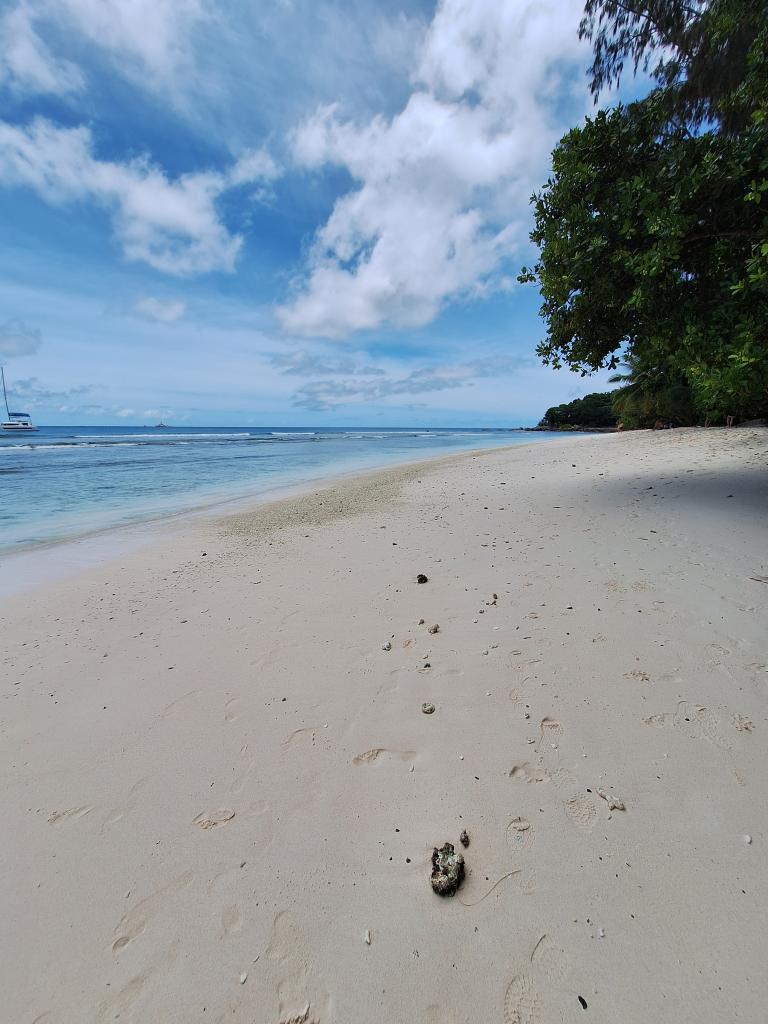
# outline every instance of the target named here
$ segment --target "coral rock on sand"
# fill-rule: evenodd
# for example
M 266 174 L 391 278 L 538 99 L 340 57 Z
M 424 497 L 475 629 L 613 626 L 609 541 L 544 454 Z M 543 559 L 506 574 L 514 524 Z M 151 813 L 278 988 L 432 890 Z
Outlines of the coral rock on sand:
M 434 713 L 435 709 L 435 705 L 430 702 L 424 702 L 421 709 L 423 713 L 429 715 Z
M 464 859 L 460 853 L 456 853 L 452 844 L 446 842 L 441 849 L 434 848 L 432 858 L 432 865 L 431 884 L 435 893 L 442 896 L 453 896 L 464 878 Z

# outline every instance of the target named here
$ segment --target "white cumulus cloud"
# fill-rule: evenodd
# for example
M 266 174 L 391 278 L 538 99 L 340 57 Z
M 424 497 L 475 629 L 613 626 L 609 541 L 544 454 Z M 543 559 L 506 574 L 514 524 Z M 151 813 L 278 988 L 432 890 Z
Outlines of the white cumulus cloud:
M 6 84 L 14 93 L 47 93 L 62 94 L 80 91 L 84 85 L 84 78 L 79 68 L 71 62 L 53 55 L 35 26 L 33 10 L 29 3 L 23 2 L 5 11 L 0 18 L 0 85 Z
M 95 45 L 111 52 L 123 62 L 123 69 L 151 78 L 156 82 L 168 81 L 191 62 L 190 39 L 193 27 L 213 15 L 204 0 L 53 0 L 42 0 L 40 7 L 59 21 L 68 21 Z
M 4 186 L 26 186 L 37 192 L 46 202 L 55 203 L 90 200 L 110 210 L 115 234 L 128 260 L 145 262 L 159 271 L 177 275 L 191 275 L 216 270 L 233 271 L 243 237 L 230 232 L 219 216 L 215 202 L 228 190 L 248 182 L 262 182 L 278 175 L 277 167 L 266 154 L 244 154 L 228 171 L 191 173 L 172 179 L 145 157 L 122 163 L 95 157 L 91 133 L 87 127 L 63 128 L 42 117 L 23 127 L 0 122 L 0 178 Z
M 360 370 L 361 378 L 325 379 L 308 381 L 293 396 L 293 404 L 314 411 L 326 411 L 353 404 L 384 402 L 393 396 L 414 395 L 470 387 L 479 379 L 509 375 L 530 364 L 531 359 L 499 356 L 480 358 L 463 363 L 421 367 L 403 375 L 380 375 L 382 371 Z
M 48 40 L 52 36 L 58 40 L 64 35 L 99 50 L 112 60 L 116 71 L 142 87 L 179 95 L 194 76 L 195 66 L 194 41 L 196 28 L 214 17 L 214 11 L 205 0 L 20 0 L 11 4 L 0 20 L 0 84 L 6 82 L 18 93 L 68 93 L 81 91 L 87 83 L 83 70 L 70 60 L 54 53 Z
M 568 95 L 585 110 L 588 104 L 582 69 L 584 52 L 576 37 L 581 0 L 520 0 L 511 4 L 491 0 L 441 0 L 425 39 L 413 77 L 413 90 L 403 110 L 393 118 L 378 117 L 365 124 L 346 120 L 336 106 L 321 108 L 298 128 L 291 141 L 296 162 L 309 169 L 335 165 L 348 170 L 356 186 L 337 201 L 329 218 L 314 236 L 305 272 L 291 301 L 276 311 L 284 327 L 294 333 L 335 337 L 381 325 L 418 326 L 430 322 L 448 300 L 484 295 L 510 284 L 508 261 L 528 235 L 528 197 L 545 175 L 551 149 L 572 119 L 571 113 L 554 114 Z
M 0 325 L 0 358 L 9 358 L 35 354 L 42 344 L 42 336 L 39 330 L 28 328 L 21 320 L 12 320 Z
M 185 313 L 186 305 L 182 300 L 164 300 L 151 296 L 141 296 L 135 302 L 133 307 L 134 311 L 147 320 L 168 324 L 176 321 Z

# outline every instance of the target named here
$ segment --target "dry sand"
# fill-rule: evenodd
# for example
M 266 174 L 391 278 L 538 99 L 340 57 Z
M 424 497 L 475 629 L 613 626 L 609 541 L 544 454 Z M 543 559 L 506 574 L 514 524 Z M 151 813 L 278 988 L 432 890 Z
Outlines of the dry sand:
M 768 432 L 744 428 L 571 438 L 392 470 L 224 520 L 195 520 L 132 550 L 3 602 L 1 1019 L 9 1024 L 228 1022 L 235 1024 L 482 1024 L 763 1022 L 768 1011 L 766 896 L 768 677 Z M 457 840 L 469 832 L 466 881 L 455 898 L 441 899 L 429 887 L 432 846 Z

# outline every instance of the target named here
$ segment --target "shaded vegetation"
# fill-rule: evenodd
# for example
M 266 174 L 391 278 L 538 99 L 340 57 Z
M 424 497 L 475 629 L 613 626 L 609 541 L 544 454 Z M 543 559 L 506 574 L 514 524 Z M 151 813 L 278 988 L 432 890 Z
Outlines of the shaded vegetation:
M 614 409 L 612 393 L 593 393 L 579 399 L 548 409 L 538 426 L 551 429 L 586 429 L 615 427 L 617 420 L 617 415 Z
M 651 73 L 658 85 L 644 101 L 601 111 L 565 136 L 554 151 L 552 176 L 533 200 L 536 222 L 531 237 L 540 250 L 535 267 L 522 269 L 520 280 L 539 283 L 548 335 L 537 350 L 545 363 L 586 373 L 626 363 L 613 404 L 626 425 L 651 425 L 658 419 L 676 423 L 711 422 L 768 415 L 768 4 L 750 0 L 712 0 L 708 3 L 673 0 L 588 0 L 580 33 L 593 41 L 592 89 L 595 96 L 618 81 L 626 61 Z

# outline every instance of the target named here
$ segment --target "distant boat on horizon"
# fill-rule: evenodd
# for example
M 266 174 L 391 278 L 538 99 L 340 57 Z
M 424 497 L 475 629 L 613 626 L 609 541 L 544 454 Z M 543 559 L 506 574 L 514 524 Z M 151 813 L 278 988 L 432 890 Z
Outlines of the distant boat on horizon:
M 23 412 L 11 412 L 8 405 L 6 386 L 4 374 L 4 368 L 0 366 L 0 375 L 2 378 L 2 386 L 7 418 L 0 426 L 4 432 L 37 432 L 39 428 L 36 427 L 32 422 L 30 414 Z
M 163 422 L 162 418 L 159 423 L 156 424 L 154 429 L 169 429 L 169 426 Z

